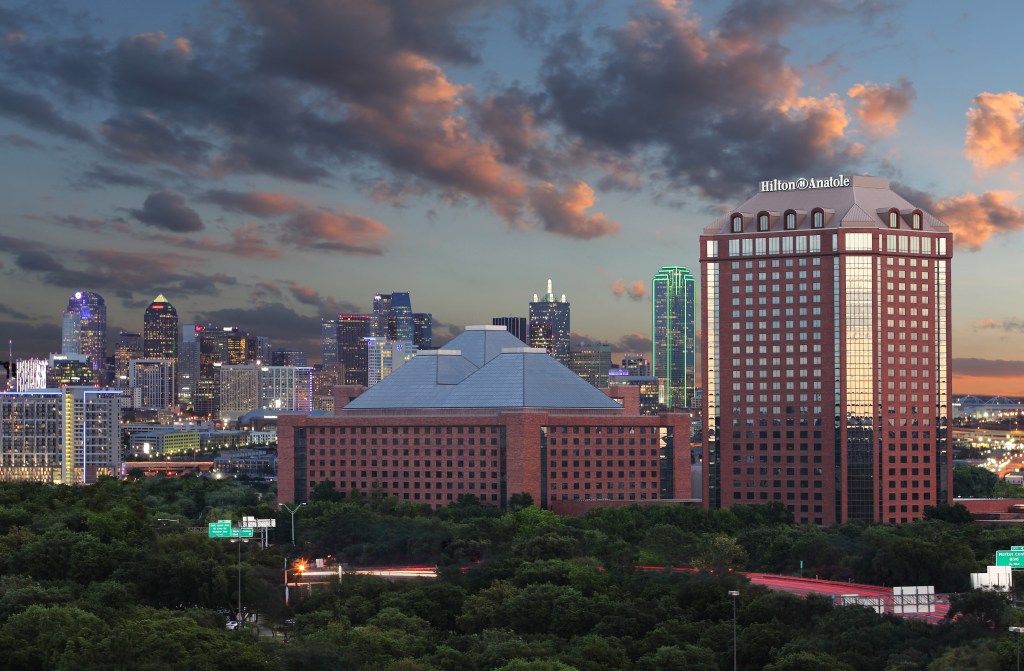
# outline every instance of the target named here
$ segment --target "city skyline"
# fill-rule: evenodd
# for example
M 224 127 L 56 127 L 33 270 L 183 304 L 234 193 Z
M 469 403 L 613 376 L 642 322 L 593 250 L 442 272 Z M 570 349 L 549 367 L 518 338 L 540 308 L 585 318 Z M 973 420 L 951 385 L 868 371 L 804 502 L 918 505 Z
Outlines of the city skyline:
M 434 346 L 441 345 L 466 324 L 488 324 L 494 314 L 526 314 L 526 297 L 548 276 L 573 300 L 573 341 L 609 342 L 617 353 L 650 354 L 650 297 L 646 279 L 666 264 L 697 268 L 699 233 L 727 206 L 760 191 L 761 183 L 868 173 L 893 180 L 895 190 L 952 227 L 956 256 L 953 290 L 953 393 L 1024 395 L 1023 317 L 1012 292 L 1024 237 L 1021 205 L 1024 105 L 1010 47 L 1021 9 L 1006 1 L 945 13 L 924 2 L 826 4 L 808 10 L 799 3 L 616 3 L 551 6 L 547 3 L 450 3 L 421 14 L 417 6 L 345 2 L 288 6 L 260 0 L 224 5 L 194 0 L 161 7 L 125 7 L 108 2 L 30 5 L 0 13 L 0 153 L 18 171 L 8 179 L 7 217 L 0 239 L 0 272 L 8 289 L 0 307 L 0 337 L 12 340 L 15 359 L 60 351 L 60 312 L 74 290 L 98 292 L 107 302 L 108 354 L 118 331 L 142 332 L 142 311 L 160 293 L 178 308 L 181 322 L 232 325 L 317 357 L 321 317 L 371 313 L 370 298 L 382 289 L 412 289 L 418 307 L 434 314 Z

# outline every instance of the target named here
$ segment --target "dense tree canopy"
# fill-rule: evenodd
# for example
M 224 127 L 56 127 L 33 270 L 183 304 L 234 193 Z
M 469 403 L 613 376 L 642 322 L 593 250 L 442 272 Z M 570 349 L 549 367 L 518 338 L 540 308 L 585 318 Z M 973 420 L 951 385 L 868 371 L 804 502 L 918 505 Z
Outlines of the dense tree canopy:
M 410 671 L 571 671 L 731 669 L 734 602 L 727 592 L 738 589 L 736 658 L 742 670 L 838 669 L 903 671 L 952 668 L 1007 668 L 1015 649 L 1005 627 L 1024 622 L 999 593 L 969 592 L 968 574 L 991 562 L 995 552 L 1020 542 L 1014 530 L 966 525 L 954 507 L 940 508 L 923 521 L 899 526 L 849 524 L 828 528 L 798 526 L 783 506 L 744 506 L 721 512 L 671 505 L 596 509 L 578 518 L 560 518 L 520 497 L 514 510 L 503 512 L 467 497 L 439 512 L 375 495 L 339 499 L 326 490 L 296 513 L 296 546 L 291 546 L 291 514 L 276 512 L 269 494 L 232 480 L 158 478 L 144 481 L 103 481 L 87 489 L 18 484 L 0 485 L 0 669 L 336 669 Z M 940 592 L 953 592 L 950 621 L 937 625 L 880 615 L 862 607 L 836 607 L 825 597 L 803 599 L 748 584 L 741 570 L 798 574 L 802 562 L 804 575 L 881 584 L 935 584 Z M 394 582 L 354 575 L 292 594 L 291 609 L 283 605 L 282 571 L 289 559 L 327 557 L 353 565 L 427 564 L 439 567 L 439 579 Z M 203 524 L 216 519 L 238 519 L 243 515 L 278 518 L 270 549 L 207 538 Z M 225 630 L 224 619 L 237 605 L 240 576 L 244 608 L 261 613 L 261 629 Z M 658 570 L 662 566 L 688 567 L 689 571 Z

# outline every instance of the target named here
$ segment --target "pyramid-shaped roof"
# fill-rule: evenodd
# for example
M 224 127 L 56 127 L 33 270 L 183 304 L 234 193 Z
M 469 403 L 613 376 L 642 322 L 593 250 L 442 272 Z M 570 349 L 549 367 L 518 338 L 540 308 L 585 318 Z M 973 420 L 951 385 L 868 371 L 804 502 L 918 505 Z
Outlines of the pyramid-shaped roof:
M 421 352 L 345 406 L 344 410 L 461 408 L 552 408 L 622 410 L 618 403 L 571 371 L 541 349 L 526 347 L 503 327 L 472 326 L 441 350 Z

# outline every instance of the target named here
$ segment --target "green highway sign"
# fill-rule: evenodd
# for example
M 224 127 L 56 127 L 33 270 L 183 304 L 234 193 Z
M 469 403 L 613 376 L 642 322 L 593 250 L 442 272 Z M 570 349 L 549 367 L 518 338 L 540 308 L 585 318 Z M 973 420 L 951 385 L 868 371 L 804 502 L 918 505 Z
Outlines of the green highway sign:
M 231 520 L 220 520 L 220 521 L 208 524 L 208 536 L 211 538 L 252 538 L 254 533 L 252 528 L 242 527 L 243 528 L 232 527 Z
M 219 520 L 221 521 L 210 523 L 208 525 L 208 534 L 210 538 L 229 538 L 233 536 L 232 531 L 232 526 L 230 520 Z
M 1024 551 L 1024 546 L 1011 546 L 1011 550 L 1014 551 Z
M 1014 568 L 1024 568 L 1024 550 L 1012 550 L 1008 551 L 996 551 L 996 566 L 1006 566 Z

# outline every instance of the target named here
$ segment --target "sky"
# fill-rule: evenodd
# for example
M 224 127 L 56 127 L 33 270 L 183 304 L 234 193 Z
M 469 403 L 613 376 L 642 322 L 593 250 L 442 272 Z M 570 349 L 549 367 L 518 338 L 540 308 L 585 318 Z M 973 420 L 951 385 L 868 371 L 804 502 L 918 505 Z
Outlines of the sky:
M 492 316 L 527 315 L 527 303 L 551 281 L 571 303 L 574 340 L 610 342 L 616 353 L 650 353 L 650 281 L 662 265 L 684 265 L 698 275 L 698 235 L 713 219 L 756 192 L 761 179 L 867 174 L 889 178 L 897 191 L 950 226 L 955 238 L 952 287 L 954 393 L 1024 395 L 1024 303 L 1020 300 L 1024 243 L 1024 91 L 1018 44 L 1024 6 L 1009 0 L 970 3 L 871 0 L 806 3 L 798 0 L 713 2 L 544 0 L 187 0 L 152 2 L 0 2 L 0 339 L 10 340 L 16 359 L 60 350 L 60 315 L 74 290 L 95 290 L 107 300 L 111 349 L 118 330 L 141 331 L 144 308 L 162 292 L 186 321 L 236 325 L 319 359 L 319 318 L 343 312 L 369 313 L 374 293 L 410 290 L 414 310 L 434 313 L 436 344 L 470 324 L 489 323 Z

